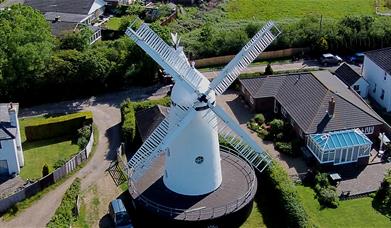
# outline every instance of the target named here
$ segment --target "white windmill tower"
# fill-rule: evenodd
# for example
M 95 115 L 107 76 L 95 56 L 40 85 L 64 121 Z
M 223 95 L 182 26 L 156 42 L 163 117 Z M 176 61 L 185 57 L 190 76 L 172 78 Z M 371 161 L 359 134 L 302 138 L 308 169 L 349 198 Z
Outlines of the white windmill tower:
M 198 196 L 210 193 L 218 189 L 222 182 L 222 171 L 221 167 L 219 137 L 231 145 L 241 157 L 245 159 L 261 172 L 269 164 L 271 160 L 267 153 L 261 149 L 241 127 L 232 120 L 216 103 L 216 96 L 221 95 L 233 82 L 246 67 L 267 48 L 281 32 L 272 22 L 268 22 L 243 48 L 235 57 L 219 74 L 215 79 L 211 82 L 190 64 L 179 44 L 178 35 L 172 35 L 174 48 L 168 45 L 144 23 L 136 30 L 132 29 L 133 24 L 127 29 L 126 34 L 164 69 L 175 81 L 171 96 L 171 106 L 169 114 L 153 132 L 128 162 L 128 174 L 131 185 L 140 180 L 155 159 L 165 152 L 165 174 L 163 178 L 164 185 L 172 191 L 187 196 Z

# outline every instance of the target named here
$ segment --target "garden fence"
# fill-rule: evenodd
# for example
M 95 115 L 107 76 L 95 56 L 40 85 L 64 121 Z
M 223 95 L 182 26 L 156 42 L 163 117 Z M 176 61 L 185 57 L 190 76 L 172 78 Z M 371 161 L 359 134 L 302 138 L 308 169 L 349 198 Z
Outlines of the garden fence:
M 4 213 L 17 203 L 27 198 L 31 197 L 53 184 L 60 180 L 67 175 L 73 171 L 82 163 L 87 160 L 91 152 L 94 141 L 94 137 L 92 127 L 91 128 L 91 135 L 88 143 L 86 147 L 73 157 L 69 160 L 61 167 L 46 176 L 31 184 L 26 186 L 22 189 L 11 195 L 3 199 L 0 199 L 0 214 Z
M 303 55 L 307 54 L 310 50 L 311 49 L 307 47 L 305 48 L 291 48 L 274 51 L 265 52 L 261 53 L 262 54 L 255 59 L 257 60 L 268 59 L 272 59 L 285 58 L 299 55 Z M 214 66 L 224 65 L 228 63 L 234 58 L 234 55 L 228 55 L 226 56 L 222 56 L 207 58 L 195 60 L 195 66 L 199 68 Z

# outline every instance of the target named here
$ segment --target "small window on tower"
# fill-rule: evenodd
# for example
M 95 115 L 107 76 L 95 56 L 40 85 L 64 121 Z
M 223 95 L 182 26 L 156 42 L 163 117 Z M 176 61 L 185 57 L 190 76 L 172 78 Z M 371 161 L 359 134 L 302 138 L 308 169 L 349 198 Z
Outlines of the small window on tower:
M 204 158 L 202 156 L 198 156 L 195 160 L 195 163 L 200 164 L 204 161 Z

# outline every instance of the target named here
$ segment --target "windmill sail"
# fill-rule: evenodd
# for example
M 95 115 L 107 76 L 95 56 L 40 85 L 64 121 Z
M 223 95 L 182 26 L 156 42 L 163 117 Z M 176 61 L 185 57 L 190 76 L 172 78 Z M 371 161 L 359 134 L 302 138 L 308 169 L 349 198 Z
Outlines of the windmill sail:
M 197 71 L 197 70 L 190 66 L 187 59 L 181 56 L 179 52 L 167 44 L 145 23 L 144 23 L 135 31 L 130 27 L 126 30 L 126 34 L 132 39 L 151 57 L 169 74 L 174 78 L 175 82 L 180 84 L 185 87 L 191 87 L 192 91 L 198 93 L 197 89 L 202 80 L 205 77 Z
M 242 49 L 230 62 L 229 64 L 224 67 L 224 68 L 212 82 L 210 85 L 210 90 L 214 90 L 217 96 L 221 94 L 228 88 L 244 69 L 260 55 L 276 38 L 280 34 L 280 30 L 275 26 L 273 22 L 269 21 Z
M 235 122 L 218 106 L 214 106 L 210 106 L 211 109 L 205 114 L 203 118 L 210 124 L 211 124 L 212 128 L 218 131 L 220 138 L 223 142 L 228 143 L 232 147 L 244 158 L 249 162 L 257 169 L 262 172 L 272 160 L 268 154 L 258 146 L 256 142 Z
M 170 115 L 176 115 L 172 116 L 169 123 L 168 117 L 163 120 L 147 139 L 132 157 L 129 161 L 128 164 L 129 171 L 132 172 L 132 181 L 137 181 L 145 172 L 156 158 L 158 158 L 161 154 L 163 149 L 164 149 L 170 144 L 173 139 L 178 136 L 183 129 L 189 124 L 194 117 L 196 112 L 194 108 L 187 109 L 182 107 L 176 108 L 174 107 L 175 110 L 170 110 Z

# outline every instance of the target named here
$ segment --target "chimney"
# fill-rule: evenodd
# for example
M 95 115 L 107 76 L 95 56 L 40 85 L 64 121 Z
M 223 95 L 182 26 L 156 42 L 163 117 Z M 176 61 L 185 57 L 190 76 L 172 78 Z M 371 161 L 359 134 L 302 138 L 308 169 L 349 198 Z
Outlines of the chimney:
M 9 114 L 10 124 L 12 127 L 17 127 L 17 114 L 16 109 L 13 104 L 12 101 L 9 105 L 9 109 L 8 110 Z
M 335 108 L 335 102 L 334 97 L 331 97 L 330 101 L 329 102 L 328 109 L 327 113 L 328 111 L 328 115 L 330 118 L 334 116 Z

